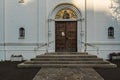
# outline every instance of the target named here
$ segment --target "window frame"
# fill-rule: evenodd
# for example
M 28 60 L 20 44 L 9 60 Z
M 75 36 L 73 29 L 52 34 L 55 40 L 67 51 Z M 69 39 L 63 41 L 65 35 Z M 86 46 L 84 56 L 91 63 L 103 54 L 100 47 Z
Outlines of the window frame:
M 110 26 L 109 28 L 108 26 L 108 39 L 114 39 L 114 27 Z
M 25 28 L 21 27 L 19 29 L 19 39 L 25 39 Z

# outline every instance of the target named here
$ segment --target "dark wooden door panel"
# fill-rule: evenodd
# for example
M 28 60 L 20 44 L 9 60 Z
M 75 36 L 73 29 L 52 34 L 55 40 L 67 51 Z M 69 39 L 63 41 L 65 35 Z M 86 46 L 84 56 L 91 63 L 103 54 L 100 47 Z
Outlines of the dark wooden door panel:
M 65 23 L 63 22 L 56 22 L 56 32 L 55 30 L 56 37 L 55 35 L 56 39 L 56 51 L 64 51 L 65 47 L 66 49 L 65 43 L 66 45 L 65 39 L 65 38 L 66 37 L 62 36 L 62 32 L 65 32 Z
M 77 33 L 77 23 L 75 22 L 66 22 L 66 39 L 67 37 L 66 42 L 66 46 L 67 44 L 66 49 L 67 51 L 74 52 L 77 50 L 77 43 L 76 45 L 77 41 L 77 35 L 76 37 Z
M 56 51 L 59 52 L 64 52 L 62 51 L 67 52 L 76 52 L 77 50 L 77 22 L 73 21 L 72 23 L 72 21 L 68 22 L 64 22 L 60 21 L 61 22 L 56 22 L 55 25 L 56 25 L 55 32 L 56 36 L 55 34 L 56 40 Z

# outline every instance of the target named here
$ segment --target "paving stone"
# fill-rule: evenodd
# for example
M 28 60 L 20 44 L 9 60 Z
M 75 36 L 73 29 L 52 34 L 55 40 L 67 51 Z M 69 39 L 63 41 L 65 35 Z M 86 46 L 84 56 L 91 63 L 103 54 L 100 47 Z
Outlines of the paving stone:
M 42 68 L 36 75 L 33 80 L 105 80 L 92 68 Z

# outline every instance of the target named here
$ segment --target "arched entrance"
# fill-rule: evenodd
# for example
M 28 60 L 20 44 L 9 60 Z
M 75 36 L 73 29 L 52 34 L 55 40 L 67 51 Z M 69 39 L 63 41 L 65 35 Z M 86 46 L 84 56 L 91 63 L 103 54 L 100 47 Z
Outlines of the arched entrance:
M 56 14 L 55 19 L 59 20 L 57 21 L 55 21 L 55 43 L 56 41 L 55 46 L 56 46 L 55 48 L 56 52 L 76 52 L 77 50 L 77 21 L 73 21 L 72 19 L 76 19 L 77 18 L 76 14 L 72 10 L 68 8 L 65 8 L 61 10 Z
M 55 42 L 53 46 L 51 44 L 51 48 L 52 46 L 56 52 L 74 52 L 81 51 L 81 46 L 82 48 L 81 43 L 82 39 L 81 35 L 82 29 L 82 17 L 81 13 L 74 5 L 66 3 L 62 3 L 64 4 L 61 4 L 55 7 L 49 15 L 49 20 L 48 29 L 50 34 L 54 34 L 49 37 L 49 41 L 53 41 Z
M 75 21 L 56 21 L 55 24 L 56 27 L 55 32 L 55 36 L 56 48 L 56 52 L 76 52 L 77 50 L 77 22 Z

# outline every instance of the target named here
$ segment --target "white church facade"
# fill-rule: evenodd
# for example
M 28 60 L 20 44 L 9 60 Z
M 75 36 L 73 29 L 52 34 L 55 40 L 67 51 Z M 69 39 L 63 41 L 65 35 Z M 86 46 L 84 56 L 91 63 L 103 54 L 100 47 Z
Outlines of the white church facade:
M 45 53 L 48 52 L 82 52 L 86 51 L 90 54 L 92 54 L 96 55 L 105 59 L 109 59 L 108 55 L 113 52 L 120 52 L 120 19 L 119 21 L 120 15 L 119 16 L 120 6 L 120 0 L 0 0 L 0 60 L 10 60 L 12 54 L 13 55 L 22 55 L 25 59 L 29 59 L 35 57 L 36 55 L 40 55 Z

